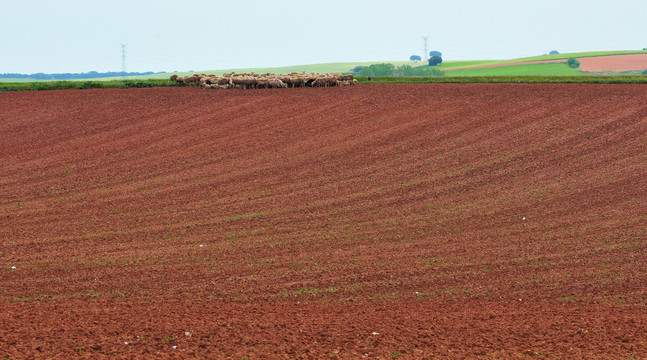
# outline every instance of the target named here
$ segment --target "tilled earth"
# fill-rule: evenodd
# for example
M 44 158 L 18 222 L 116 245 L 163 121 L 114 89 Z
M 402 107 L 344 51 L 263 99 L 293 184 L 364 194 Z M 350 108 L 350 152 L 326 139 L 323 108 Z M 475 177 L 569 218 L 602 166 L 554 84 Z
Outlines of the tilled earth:
M 600 72 L 611 71 L 615 72 L 632 71 L 641 71 L 647 68 L 647 54 L 630 54 L 628 55 L 619 55 L 590 57 L 584 57 L 577 59 L 581 62 L 580 70 L 587 72 Z
M 280 359 L 297 358 L 647 358 L 647 87 L 640 85 L 515 84 L 365 85 L 343 88 L 208 91 L 193 88 L 109 89 L 0 93 L 0 357 L 14 359 L 83 357 Z

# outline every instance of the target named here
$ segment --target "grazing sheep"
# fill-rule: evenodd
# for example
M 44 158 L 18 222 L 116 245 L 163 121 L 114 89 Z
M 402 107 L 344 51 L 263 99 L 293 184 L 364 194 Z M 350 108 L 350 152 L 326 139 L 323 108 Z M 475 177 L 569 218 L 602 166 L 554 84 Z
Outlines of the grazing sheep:
M 271 88 L 287 88 L 287 85 L 281 80 L 277 78 L 272 78 L 268 80 L 268 87 Z
M 337 80 L 338 81 L 336 76 L 332 75 L 329 75 L 325 77 L 326 81 L 327 82 L 325 86 L 338 86 Z
M 267 88 L 268 88 L 269 84 L 269 80 L 268 79 L 259 77 L 259 78 L 256 79 L 256 88 L 260 89 Z
M 246 89 L 247 88 L 248 89 L 257 88 L 258 83 L 258 79 L 254 77 L 249 76 L 245 76 L 244 79 L 243 83 Z
M 260 74 L 248 73 L 236 74 L 232 72 L 230 73 L 225 73 L 221 76 L 210 74 L 196 74 L 182 78 L 176 75 L 172 75 L 169 80 L 175 81 L 179 84 L 197 85 L 205 89 L 260 89 L 298 87 L 308 86 L 313 87 L 348 86 L 358 84 L 357 80 L 351 75 L 345 75 L 330 73 L 318 74 L 320 73 L 301 73 L 293 72 L 289 74 L 279 75 L 271 73 Z
M 328 83 L 327 79 L 323 77 L 318 77 L 320 78 L 316 78 L 311 84 L 312 87 L 324 87 L 328 86 Z
M 287 86 L 285 87 L 290 87 L 290 77 L 286 75 L 284 75 L 277 78 L 280 80 Z
M 191 85 L 192 84 L 196 84 L 196 86 L 199 82 L 199 77 L 195 75 L 190 76 L 186 77 L 182 80 L 184 80 L 184 83 Z
M 213 82 L 218 85 L 229 85 L 230 83 L 230 78 L 228 77 L 219 77 L 214 81 Z
M 236 76 L 232 76 L 230 79 L 230 81 L 234 88 L 245 88 L 245 86 L 244 81 L 245 83 L 245 79 L 243 76 L 237 75 Z
M 288 83 L 292 84 L 292 87 L 302 87 L 306 86 L 306 80 L 304 77 L 296 75 L 297 76 L 290 76 L 290 82 Z

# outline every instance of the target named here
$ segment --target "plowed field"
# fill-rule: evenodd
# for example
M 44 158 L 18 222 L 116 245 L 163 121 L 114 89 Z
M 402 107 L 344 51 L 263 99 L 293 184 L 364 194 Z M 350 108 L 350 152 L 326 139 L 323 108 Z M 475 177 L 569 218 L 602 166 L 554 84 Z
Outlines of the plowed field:
M 390 84 L 341 88 L 207 91 L 193 88 L 170 88 L 0 93 L 0 358 L 230 358 L 234 359 L 341 358 L 646 358 L 647 349 L 647 87 L 639 85 L 509 84 Z
M 647 69 L 647 54 L 632 54 L 630 55 L 620 55 L 578 58 L 581 64 L 580 69 L 586 72 L 598 72 L 611 71 L 615 72 L 630 71 L 638 71 Z

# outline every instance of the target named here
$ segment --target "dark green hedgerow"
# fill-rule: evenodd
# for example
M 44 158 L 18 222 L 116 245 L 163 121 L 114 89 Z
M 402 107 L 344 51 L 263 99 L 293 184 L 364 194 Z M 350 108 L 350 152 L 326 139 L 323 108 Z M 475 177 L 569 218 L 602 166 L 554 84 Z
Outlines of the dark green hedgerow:
M 50 90 L 81 89 L 108 88 L 142 88 L 168 86 L 179 86 L 176 84 L 164 79 L 156 80 L 125 80 L 103 81 L 59 81 L 37 82 L 20 82 L 0 83 L 0 91 L 17 91 Z

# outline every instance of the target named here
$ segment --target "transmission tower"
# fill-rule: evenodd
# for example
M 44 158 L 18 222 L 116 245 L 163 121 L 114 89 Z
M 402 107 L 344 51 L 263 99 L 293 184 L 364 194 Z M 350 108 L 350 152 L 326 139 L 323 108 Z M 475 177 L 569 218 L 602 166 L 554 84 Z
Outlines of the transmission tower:
M 422 60 L 425 61 L 429 55 L 428 50 L 428 37 L 430 36 L 423 36 L 424 44 L 424 51 Z
M 126 63 L 126 45 L 128 44 L 120 44 L 122 48 L 122 63 L 121 72 L 125 74 L 127 70 Z

